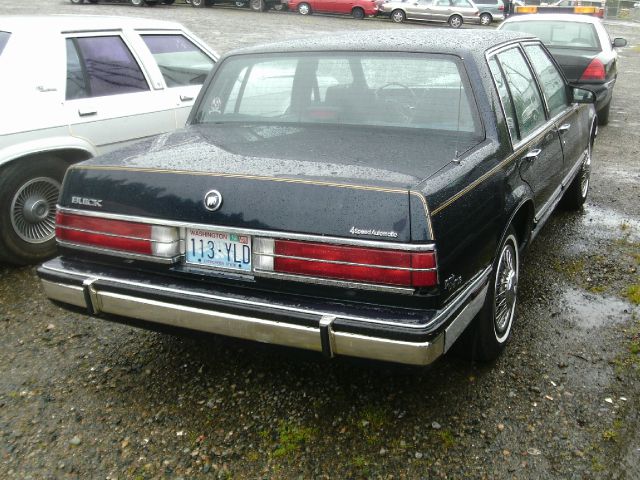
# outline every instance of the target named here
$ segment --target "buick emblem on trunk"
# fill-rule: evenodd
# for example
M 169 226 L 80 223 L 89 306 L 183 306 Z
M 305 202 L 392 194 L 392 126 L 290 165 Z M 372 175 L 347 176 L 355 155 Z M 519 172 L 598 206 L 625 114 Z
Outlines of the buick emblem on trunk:
M 204 201 L 205 208 L 211 211 L 216 211 L 221 207 L 222 203 L 222 196 L 219 191 L 215 190 L 211 190 L 205 194 Z

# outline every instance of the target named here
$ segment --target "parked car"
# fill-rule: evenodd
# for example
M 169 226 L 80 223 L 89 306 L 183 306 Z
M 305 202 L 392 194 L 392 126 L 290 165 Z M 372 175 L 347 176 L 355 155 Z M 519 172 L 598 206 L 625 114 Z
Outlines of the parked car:
M 480 24 L 484 26 L 490 25 L 493 22 L 503 21 L 505 18 L 505 8 L 503 0 L 477 0 L 475 3 L 479 10 L 479 14 Z
M 345 355 L 418 365 L 429 364 L 448 350 L 462 334 L 466 352 L 481 361 L 496 358 L 510 336 L 516 303 L 521 253 L 539 231 L 561 199 L 577 209 L 587 197 L 592 147 L 596 131 L 593 93 L 568 86 L 546 48 L 534 37 L 511 32 L 422 30 L 372 31 L 290 41 L 228 53 L 218 64 L 193 109 L 187 127 L 72 166 L 65 177 L 56 219 L 60 256 L 37 269 L 47 296 L 71 308 L 80 307 L 102 318 L 158 329 L 167 325 L 324 352 L 327 356 Z
M 611 40 L 602 22 L 597 18 L 585 15 L 561 14 L 537 14 L 531 15 L 511 17 L 497 28 L 504 30 L 522 32 L 535 35 L 543 41 L 563 70 L 569 82 L 590 90 L 596 94 L 596 107 L 600 126 L 609 122 L 610 107 L 618 72 L 616 48 L 625 46 L 628 42 L 622 38 Z
M 2 109 L 0 120 L 0 260 L 20 264 L 35 263 L 55 253 L 54 228 L 55 206 L 64 172 L 69 165 L 116 148 L 128 142 L 183 127 L 200 88 L 217 57 L 206 45 L 177 23 L 119 17 L 79 16 L 13 17 L 0 17 L 0 72 L 0 102 Z
M 379 6 L 379 15 L 388 16 L 396 23 L 401 23 L 407 20 L 420 20 L 436 22 L 446 22 L 453 28 L 460 28 L 463 23 L 467 23 L 480 24 L 480 13 L 478 8 L 472 0 L 387 0 Z
M 288 0 L 288 9 L 295 10 L 302 15 L 308 15 L 314 13 L 330 13 L 351 15 L 357 19 L 362 19 L 368 16 L 376 15 L 378 11 L 378 7 L 375 0 Z

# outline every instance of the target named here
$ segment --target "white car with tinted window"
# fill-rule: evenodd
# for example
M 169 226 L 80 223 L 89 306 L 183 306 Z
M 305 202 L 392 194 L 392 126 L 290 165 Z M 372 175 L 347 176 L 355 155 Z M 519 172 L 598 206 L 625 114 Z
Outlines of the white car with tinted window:
M 118 17 L 83 16 L 0 17 L 0 104 L 2 108 L 0 119 L 0 260 L 18 264 L 34 263 L 55 253 L 54 231 L 55 207 L 61 182 L 68 166 L 122 146 L 127 143 L 182 127 L 205 79 L 217 59 L 217 54 L 180 24 L 153 20 Z

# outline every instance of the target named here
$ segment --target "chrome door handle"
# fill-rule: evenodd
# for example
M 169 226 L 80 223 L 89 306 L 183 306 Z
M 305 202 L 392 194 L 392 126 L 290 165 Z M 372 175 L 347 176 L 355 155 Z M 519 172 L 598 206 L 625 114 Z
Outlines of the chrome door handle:
M 185 95 L 180 95 L 180 99 L 182 102 L 186 102 L 191 101 L 195 98 L 194 97 Z
M 560 125 L 557 129 L 559 133 L 563 133 L 569 130 L 571 126 L 571 124 L 569 123 L 565 123 L 567 124 Z
M 532 161 L 536 160 L 540 154 L 541 154 L 542 150 L 538 148 L 530 150 L 527 154 L 525 154 L 523 158 Z
M 97 114 L 97 110 L 91 109 L 79 109 L 78 111 L 78 115 L 81 117 L 96 115 Z

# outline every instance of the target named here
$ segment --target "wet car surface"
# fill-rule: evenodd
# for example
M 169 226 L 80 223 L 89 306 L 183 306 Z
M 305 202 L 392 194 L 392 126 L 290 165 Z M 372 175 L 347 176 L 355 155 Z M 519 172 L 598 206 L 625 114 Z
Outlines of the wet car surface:
M 344 360 L 328 364 L 318 356 L 217 338 L 177 338 L 95 320 L 51 306 L 40 291 L 34 269 L 0 266 L 0 322 L 2 333 L 0 388 L 2 455 L 0 474 L 3 478 L 136 478 L 300 478 L 408 478 L 431 477 L 470 478 L 637 478 L 640 472 L 638 343 L 640 332 L 637 298 L 640 213 L 638 164 L 640 116 L 634 73 L 640 71 L 640 32 L 635 24 L 607 25 L 613 35 L 627 38 L 631 46 L 620 51 L 622 61 L 609 125 L 600 129 L 594 155 L 591 195 L 583 213 L 555 212 L 526 255 L 514 336 L 506 354 L 491 366 L 470 365 L 451 355 L 427 370 L 398 368 L 372 362 Z M 258 22 L 250 12 L 210 8 L 205 15 L 186 5 L 135 10 L 123 5 L 76 6 L 51 0 L 38 10 L 108 14 L 171 15 L 223 53 L 238 43 L 230 33 L 249 20 L 257 26 L 241 40 L 247 44 L 271 39 L 274 31 L 300 36 L 310 29 L 327 32 L 337 29 L 395 26 L 388 22 L 315 17 L 310 19 L 270 13 Z M 29 12 L 35 5 L 13 4 L 10 9 Z

